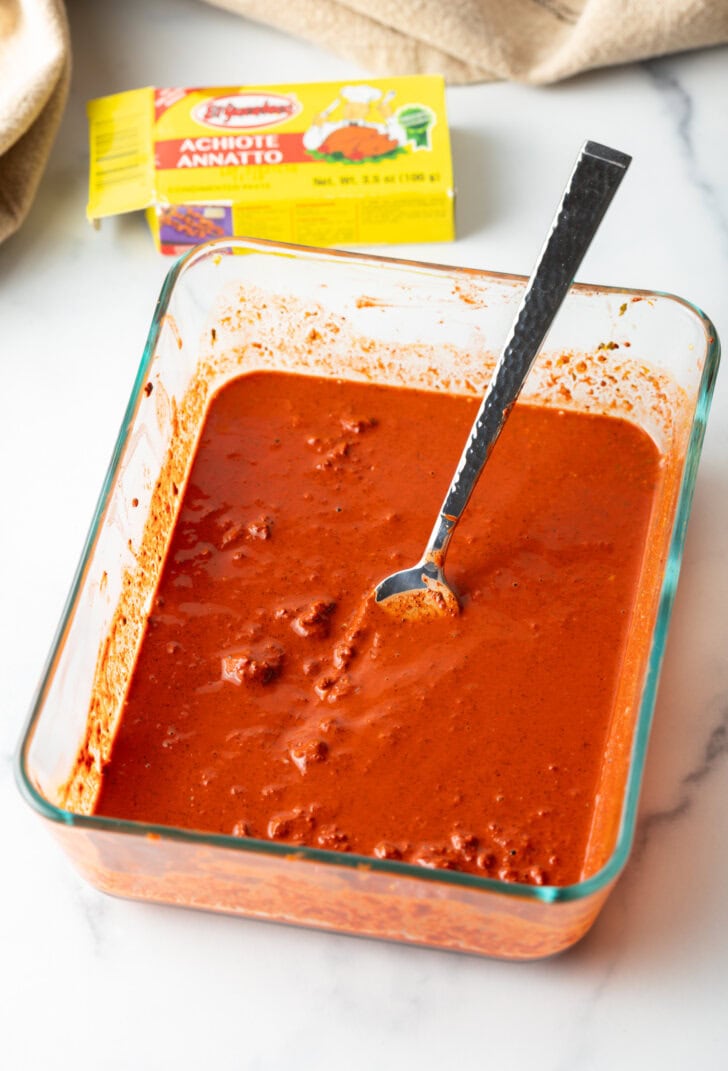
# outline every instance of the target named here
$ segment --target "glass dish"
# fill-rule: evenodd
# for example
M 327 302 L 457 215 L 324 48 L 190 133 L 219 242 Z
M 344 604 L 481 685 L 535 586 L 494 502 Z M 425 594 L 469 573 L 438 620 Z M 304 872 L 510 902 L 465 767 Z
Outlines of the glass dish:
M 108 893 L 513 959 L 537 958 L 558 952 L 582 937 L 594 919 L 629 856 L 654 701 L 719 350 L 713 326 L 698 309 L 672 295 L 576 285 L 569 295 L 525 388 L 525 398 L 540 404 L 622 416 L 647 430 L 663 453 L 662 479 L 652 517 L 635 611 L 641 627 L 630 629 L 582 880 L 570 886 L 528 886 L 356 855 L 96 817 L 91 810 L 174 521 L 176 508 L 209 396 L 226 379 L 261 367 L 481 394 L 525 283 L 519 277 L 245 240 L 222 240 L 198 247 L 173 266 L 164 284 L 128 407 L 65 611 L 42 678 L 18 755 L 18 781 L 27 800 L 45 818 L 82 875 Z

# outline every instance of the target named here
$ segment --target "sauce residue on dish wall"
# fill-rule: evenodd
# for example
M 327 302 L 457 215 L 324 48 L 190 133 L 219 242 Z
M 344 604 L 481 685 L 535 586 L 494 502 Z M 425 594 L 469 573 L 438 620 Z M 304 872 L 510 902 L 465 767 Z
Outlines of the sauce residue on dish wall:
M 461 321 L 456 341 L 452 325 L 458 323 L 451 310 L 437 321 L 437 334 L 429 343 L 406 341 L 392 325 L 401 317 L 432 316 L 424 297 L 404 286 L 395 294 L 368 293 L 356 296 L 340 311 L 332 311 L 327 302 L 326 287 L 321 286 L 321 301 L 292 295 L 284 297 L 250 283 L 223 293 L 216 308 L 214 336 L 204 358 L 224 374 L 266 368 L 335 376 L 345 369 L 347 378 L 482 397 L 498 359 L 489 339 L 484 338 L 475 318 Z M 678 383 L 664 371 L 650 366 L 631 345 L 624 326 L 617 342 L 610 338 L 608 347 L 589 352 L 561 350 L 541 352 L 524 386 L 522 399 L 530 404 L 619 416 L 646 429 L 666 456 L 688 431 L 675 426 L 676 415 L 684 411 L 684 393 Z M 449 295 L 464 307 L 469 318 L 485 305 L 481 282 L 474 273 L 459 272 Z M 499 298 L 505 302 L 510 289 L 518 291 L 521 285 L 516 280 Z
M 388 573 L 417 560 L 476 408 L 478 399 L 261 371 L 233 381 L 214 396 L 187 485 L 95 808 L 97 814 L 362 854 L 530 884 L 568 884 L 582 873 L 603 756 L 658 477 L 659 454 L 647 435 L 622 420 L 529 406 L 516 407 L 449 552 L 448 575 L 461 594 L 462 614 L 456 619 L 403 624 L 370 603 L 360 620 L 361 597 Z

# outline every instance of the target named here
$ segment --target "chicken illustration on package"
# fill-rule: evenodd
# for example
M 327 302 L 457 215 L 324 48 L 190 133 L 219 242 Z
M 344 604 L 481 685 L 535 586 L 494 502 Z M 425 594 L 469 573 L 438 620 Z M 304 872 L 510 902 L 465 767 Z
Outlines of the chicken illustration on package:
M 342 88 L 339 96 L 319 115 L 303 136 L 303 144 L 312 156 L 332 162 L 359 163 L 395 157 L 406 152 L 406 146 L 410 141 L 414 150 L 431 147 L 427 134 L 435 119 L 434 112 L 422 106 L 408 107 L 395 112 L 392 103 L 396 95 L 394 89 L 385 93 L 370 85 L 350 85 Z M 342 114 L 340 119 L 334 119 L 333 114 L 340 109 Z

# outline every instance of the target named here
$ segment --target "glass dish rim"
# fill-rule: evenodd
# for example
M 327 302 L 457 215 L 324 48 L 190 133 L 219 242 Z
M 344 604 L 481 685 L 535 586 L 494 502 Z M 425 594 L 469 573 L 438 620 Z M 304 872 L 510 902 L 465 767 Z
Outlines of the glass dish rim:
M 577 292 L 665 298 L 682 306 L 699 319 L 705 333 L 706 355 L 696 401 L 650 649 L 647 672 L 635 726 L 618 834 L 612 853 L 604 865 L 587 879 L 568 885 L 526 885 L 454 871 L 423 868 L 413 864 L 341 852 L 91 815 L 80 815 L 53 804 L 37 790 L 28 773 L 28 753 L 102 521 L 174 288 L 180 277 L 198 261 L 216 253 L 217 249 L 237 248 L 323 260 L 343 259 L 422 270 L 425 274 L 445 272 L 523 284 L 527 277 L 508 273 L 353 252 L 294 245 L 262 239 L 221 238 L 195 246 L 173 263 L 163 282 L 132 389 L 79 560 L 21 736 L 14 763 L 17 786 L 29 805 L 50 821 L 73 828 L 208 846 L 277 858 L 362 870 L 393 878 L 407 878 L 485 893 L 495 893 L 541 904 L 582 900 L 609 887 L 626 864 L 634 838 L 638 803 L 661 666 L 683 552 L 687 525 L 707 418 L 720 359 L 720 343 L 713 323 L 696 304 L 668 292 L 579 283 L 572 285 Z

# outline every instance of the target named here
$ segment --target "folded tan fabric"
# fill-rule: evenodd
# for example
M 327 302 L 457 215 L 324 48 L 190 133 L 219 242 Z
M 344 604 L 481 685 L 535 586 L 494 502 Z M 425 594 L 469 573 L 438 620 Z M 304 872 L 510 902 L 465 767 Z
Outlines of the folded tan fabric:
M 65 13 L 60 0 L 0 0 L 0 241 L 15 231 L 25 217 L 32 201 L 60 121 L 67 94 L 70 70 L 70 56 Z
M 283 4 L 264 0 L 207 0 L 214 4 L 316 42 L 369 70 L 385 73 L 442 73 L 450 83 L 506 79 L 531 83 L 549 83 L 589 69 L 728 41 L 728 0 L 284 0 Z

